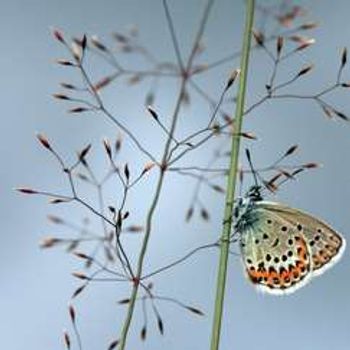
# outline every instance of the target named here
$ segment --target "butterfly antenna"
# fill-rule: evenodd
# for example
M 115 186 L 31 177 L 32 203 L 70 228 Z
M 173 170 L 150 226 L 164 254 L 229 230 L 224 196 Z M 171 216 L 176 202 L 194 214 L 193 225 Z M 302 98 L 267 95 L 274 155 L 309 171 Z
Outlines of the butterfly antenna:
M 246 151 L 246 155 L 249 165 L 250 168 L 253 175 L 254 180 L 256 188 L 257 187 L 259 187 L 258 180 L 258 175 L 256 171 L 253 166 L 251 159 L 251 157 L 249 149 L 244 150 Z

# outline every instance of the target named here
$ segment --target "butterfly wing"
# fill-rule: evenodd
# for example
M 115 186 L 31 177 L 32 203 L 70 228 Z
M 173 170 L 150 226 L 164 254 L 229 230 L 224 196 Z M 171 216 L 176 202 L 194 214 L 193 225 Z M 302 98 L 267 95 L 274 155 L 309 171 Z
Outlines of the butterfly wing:
M 242 230 L 240 242 L 242 257 L 248 277 L 257 288 L 262 291 L 278 295 L 293 292 L 305 284 L 311 276 L 312 265 L 309 247 L 301 231 L 284 219 L 283 217 L 263 208 L 257 208 L 252 210 L 251 214 L 252 218 L 251 223 Z
M 346 243 L 345 239 L 327 224 L 311 215 L 300 210 L 292 208 L 272 202 L 261 202 L 261 207 L 267 211 L 272 212 L 281 217 L 295 227 L 301 227 L 307 243 L 311 250 L 313 275 L 319 275 L 335 264 L 341 257 L 345 249 Z

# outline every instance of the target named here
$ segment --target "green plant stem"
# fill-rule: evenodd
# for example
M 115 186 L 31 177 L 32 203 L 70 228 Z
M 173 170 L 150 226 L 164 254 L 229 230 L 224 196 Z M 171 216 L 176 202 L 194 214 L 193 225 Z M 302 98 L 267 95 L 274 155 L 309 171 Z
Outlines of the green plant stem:
M 131 294 L 126 317 L 122 330 L 119 346 L 119 350 L 123 350 L 125 349 L 127 337 L 131 322 L 137 298 L 137 295 L 139 287 L 139 282 L 142 276 L 143 264 L 152 228 L 152 219 L 159 200 L 166 170 L 167 159 L 172 139 L 170 136 L 166 143 L 161 163 L 161 166 L 156 188 L 146 219 L 145 234 L 137 264 L 137 269 L 134 277 L 135 279 Z M 169 133 L 172 137 L 174 133 L 178 118 L 182 101 L 184 96 L 187 79 L 183 79 L 181 85 L 175 108 Z
M 140 280 L 142 276 L 143 265 L 151 233 L 154 214 L 158 204 L 168 165 L 170 149 L 179 116 L 180 109 L 186 92 L 186 85 L 187 85 L 196 51 L 203 34 L 214 0 L 208 0 L 195 38 L 194 43 L 185 68 L 181 82 L 180 91 L 176 102 L 168 137 L 165 146 L 160 166 L 160 172 L 157 182 L 156 189 L 151 202 L 151 205 L 147 213 L 145 231 L 140 253 L 137 263 L 137 268 L 134 277 L 134 283 L 132 289 L 126 317 L 123 326 L 118 348 L 120 350 L 125 350 L 126 342 L 132 319 L 137 299 L 138 290 L 140 285 Z M 166 11 L 173 40 L 173 44 L 177 49 L 178 45 L 168 8 L 167 1 L 163 0 L 163 4 Z M 183 71 L 182 63 L 180 65 Z M 182 62 L 181 58 L 179 62 Z
M 237 102 L 234 123 L 234 132 L 232 138 L 232 144 L 229 171 L 226 194 L 223 226 L 221 238 L 220 256 L 217 280 L 217 284 L 215 305 L 213 323 L 211 342 L 211 350 L 218 350 L 219 348 L 223 309 L 227 271 L 229 252 L 229 241 L 232 224 L 232 217 L 235 193 L 236 181 L 238 170 L 238 162 L 240 146 L 240 136 L 242 128 L 247 77 L 251 39 L 252 27 L 253 23 L 255 2 L 254 0 L 247 0 L 246 18 L 245 29 L 243 39 L 242 55 L 241 60 L 241 70 Z

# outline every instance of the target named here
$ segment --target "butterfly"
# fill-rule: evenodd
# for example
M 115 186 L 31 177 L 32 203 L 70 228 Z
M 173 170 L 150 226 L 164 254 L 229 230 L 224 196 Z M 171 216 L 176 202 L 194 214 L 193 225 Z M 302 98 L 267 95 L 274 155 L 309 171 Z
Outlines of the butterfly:
M 346 243 L 344 238 L 325 222 L 303 211 L 275 202 L 264 201 L 261 194 L 262 188 L 257 184 L 251 187 L 244 198 L 239 198 L 234 209 L 235 222 L 234 233 L 238 233 L 241 255 L 244 267 L 249 280 L 261 291 L 276 295 L 290 294 L 303 286 L 314 277 L 321 274 L 336 263 L 341 257 L 345 249 Z

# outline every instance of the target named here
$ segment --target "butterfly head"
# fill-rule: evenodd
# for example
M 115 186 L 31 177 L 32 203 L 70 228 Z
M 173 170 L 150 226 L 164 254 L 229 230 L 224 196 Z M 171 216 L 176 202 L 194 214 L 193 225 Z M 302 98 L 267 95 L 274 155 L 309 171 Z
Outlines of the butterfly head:
M 263 200 L 261 193 L 262 187 L 258 185 L 252 185 L 243 197 L 239 197 L 236 202 L 233 213 L 236 219 L 235 226 L 235 231 L 242 232 L 247 227 L 252 225 L 256 220 L 256 216 L 254 212 L 255 207 L 255 203 Z
M 255 202 L 263 200 L 263 198 L 261 194 L 262 190 L 262 186 L 256 185 L 254 185 L 250 187 L 245 196 L 245 198 L 249 199 L 250 201 Z

